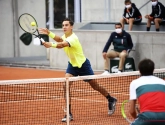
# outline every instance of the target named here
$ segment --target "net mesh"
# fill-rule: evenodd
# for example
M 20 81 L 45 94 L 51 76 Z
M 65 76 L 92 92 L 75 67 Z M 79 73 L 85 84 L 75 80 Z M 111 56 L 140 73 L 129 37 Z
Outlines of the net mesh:
M 65 103 L 63 86 L 67 79 L 63 78 L 56 78 L 52 79 L 42 79 L 20 80 L 16 80 L 0 81 L 0 125 L 27 125 L 31 124 L 36 125 L 62 125 L 67 123 L 61 123 L 61 119 L 62 119 L 66 113 L 64 110 Z M 110 125 L 108 124 L 115 125 L 128 125 L 127 121 L 122 117 L 121 112 L 121 103 L 125 100 L 129 99 L 129 86 L 131 81 L 139 77 L 139 72 L 130 72 L 126 73 L 107 75 L 96 75 L 90 76 L 72 77 L 68 79 L 70 83 L 71 109 L 74 120 L 69 123 L 71 125 Z M 110 93 L 110 95 L 117 98 L 117 102 L 116 109 L 114 114 L 110 116 L 108 114 L 108 102 L 106 98 L 97 91 L 96 91 L 90 86 L 88 82 L 84 82 L 84 80 L 88 80 L 90 79 L 94 79 Z M 165 70 L 163 69 L 161 70 L 155 70 L 154 76 L 155 75 L 165 80 Z

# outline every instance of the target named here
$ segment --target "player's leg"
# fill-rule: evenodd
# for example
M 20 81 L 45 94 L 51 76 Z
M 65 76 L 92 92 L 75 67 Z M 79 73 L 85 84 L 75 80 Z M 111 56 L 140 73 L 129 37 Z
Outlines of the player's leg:
M 90 80 L 92 79 L 87 79 L 89 80 L 83 80 L 87 82 L 88 82 L 93 89 L 99 92 L 105 97 L 108 99 L 108 105 L 109 109 L 108 113 L 109 115 L 113 114 L 115 110 L 115 106 L 117 101 L 118 100 L 114 98 L 110 96 L 110 95 L 104 87 L 98 84 L 96 80 L 94 79 Z M 91 67 L 90 61 L 87 59 L 86 60 L 82 66 L 81 69 L 80 67 L 78 71 L 77 69 L 77 71 L 80 76 L 89 75 L 94 75 L 94 73 Z
M 106 58 L 104 60 L 104 69 L 105 71 L 101 74 L 105 75 L 103 74 L 109 74 L 109 67 L 110 61 L 109 60 L 110 58 L 114 58 L 119 56 L 117 52 L 113 50 L 112 50 L 108 52 L 107 53 Z
M 159 31 L 159 25 L 162 21 L 162 19 L 160 18 L 155 18 L 154 20 L 156 31 Z
M 119 53 L 119 59 L 120 57 L 119 66 L 118 70 L 121 71 L 123 70 L 123 65 L 124 67 L 125 60 L 128 55 L 126 51 L 121 51 L 123 52 Z
M 117 99 L 111 96 L 110 95 L 104 87 L 98 84 L 97 80 L 91 79 L 93 80 L 88 81 L 91 87 L 95 90 L 99 92 L 105 97 L 106 97 L 106 98 L 108 101 L 108 114 L 111 115 L 115 112 L 115 110 Z
M 122 29 L 124 29 L 124 25 L 126 22 L 125 18 L 122 18 L 120 21 L 120 22 L 122 25 Z
M 76 73 L 74 67 L 72 67 L 72 66 L 69 62 L 68 65 L 66 72 L 65 77 L 69 77 L 76 76 Z M 72 82 L 69 82 L 69 116 L 70 120 L 73 120 L 73 116 L 71 110 L 71 94 L 70 90 Z M 65 103 L 65 105 L 67 101 L 66 100 L 66 83 L 64 83 L 63 87 L 64 91 L 64 95 Z M 62 120 L 62 122 L 66 122 L 67 118 L 66 114 Z

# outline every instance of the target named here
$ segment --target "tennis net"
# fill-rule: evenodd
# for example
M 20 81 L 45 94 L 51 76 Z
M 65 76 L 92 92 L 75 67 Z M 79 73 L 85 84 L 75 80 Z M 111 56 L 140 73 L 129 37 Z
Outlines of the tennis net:
M 140 76 L 138 72 L 135 72 L 130 72 L 118 74 L 104 75 L 83 76 L 67 78 L 38 79 L 18 80 L 10 80 L 0 81 L 0 125 L 61 125 L 65 124 L 76 125 L 129 125 L 122 117 L 120 109 L 121 103 L 125 100 L 129 99 L 129 88 L 130 82 Z M 108 102 L 106 98 L 92 88 L 88 83 L 83 80 L 89 80 L 94 79 L 110 93 L 110 95 L 117 98 L 116 110 L 114 114 L 110 116 L 108 114 Z M 66 104 L 64 97 L 65 93 L 63 88 L 64 83 L 70 83 L 70 93 L 67 85 L 66 93 L 69 93 L 71 100 L 71 108 L 74 120 L 67 123 L 62 123 L 61 120 L 65 115 L 64 108 Z M 165 79 L 165 69 L 160 69 L 155 71 L 154 75 L 163 79 Z

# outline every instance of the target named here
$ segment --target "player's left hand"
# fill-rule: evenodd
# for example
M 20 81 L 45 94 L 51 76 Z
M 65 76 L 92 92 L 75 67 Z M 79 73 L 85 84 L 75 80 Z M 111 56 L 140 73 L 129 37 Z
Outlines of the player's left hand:
M 46 28 L 40 28 L 38 30 L 40 35 L 41 34 L 45 34 L 47 35 L 51 32 Z

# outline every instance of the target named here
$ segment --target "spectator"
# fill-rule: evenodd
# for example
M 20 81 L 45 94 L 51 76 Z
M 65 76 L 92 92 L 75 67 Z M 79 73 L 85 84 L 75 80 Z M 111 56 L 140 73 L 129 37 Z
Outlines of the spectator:
M 121 22 L 123 28 L 124 30 L 124 25 L 125 23 L 129 24 L 129 31 L 131 31 L 134 23 L 135 24 L 141 23 L 142 19 L 142 17 L 140 12 L 134 3 L 131 3 L 131 0 L 125 0 L 125 5 L 123 17 L 120 22 Z M 128 17 L 126 17 L 126 14 L 128 14 Z
M 159 26 L 162 22 L 162 25 L 165 21 L 165 8 L 163 4 L 159 2 L 157 1 L 159 0 L 151 0 L 152 2 L 152 13 L 150 15 L 146 15 L 145 18 L 149 20 L 147 22 L 147 26 L 146 30 L 149 31 L 150 31 L 151 23 L 153 21 L 155 25 L 156 31 L 159 31 L 159 27 L 161 26 Z
M 132 39 L 130 34 L 123 30 L 122 29 L 122 25 L 121 23 L 117 23 L 116 25 L 115 23 L 115 31 L 117 32 L 112 32 L 112 33 L 109 38 L 103 50 L 103 53 L 102 53 L 104 60 L 104 68 L 105 70 L 103 74 L 109 74 L 109 58 L 113 58 L 118 57 L 120 58 L 118 70 L 119 73 L 122 72 L 124 63 L 126 58 L 127 57 L 129 52 L 132 48 L 133 46 Z M 108 50 L 111 44 L 112 42 L 114 46 L 114 50 L 112 50 L 107 53 Z

